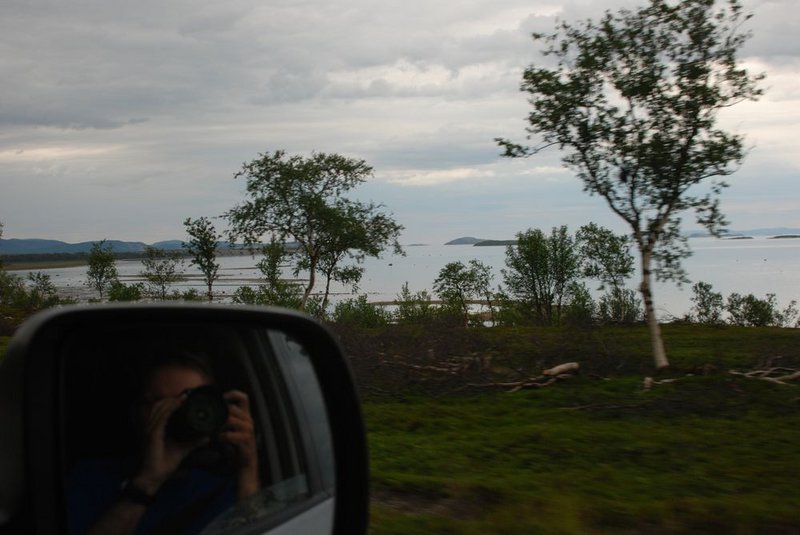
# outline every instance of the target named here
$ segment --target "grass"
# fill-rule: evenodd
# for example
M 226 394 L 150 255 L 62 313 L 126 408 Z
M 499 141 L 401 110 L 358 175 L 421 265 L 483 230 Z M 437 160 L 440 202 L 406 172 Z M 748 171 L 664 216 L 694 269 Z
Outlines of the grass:
M 800 388 L 731 376 L 728 369 L 750 369 L 772 360 L 783 366 L 800 367 L 800 331 L 792 329 L 707 328 L 687 325 L 668 325 L 664 333 L 674 370 L 668 377 L 680 379 L 643 390 L 643 374 L 652 374 L 645 331 L 617 326 L 581 333 L 539 329 L 485 330 L 480 350 L 502 354 L 516 365 L 577 360 L 592 373 L 545 388 L 512 393 L 492 392 L 452 395 L 430 392 L 369 398 L 364 408 L 370 443 L 373 493 L 372 534 L 599 533 L 800 533 L 800 457 Z M 687 376 L 687 372 L 701 370 L 709 375 Z
M 764 527 L 800 529 L 797 446 L 800 442 L 800 400 L 797 389 L 750 380 L 719 376 L 691 378 L 643 392 L 638 381 L 628 379 L 605 381 L 582 379 L 543 390 L 476 395 L 455 399 L 411 399 L 404 402 L 366 403 L 365 410 L 371 453 L 374 496 L 372 532 L 376 534 L 401 533 L 670 533 L 703 532 L 764 533 Z

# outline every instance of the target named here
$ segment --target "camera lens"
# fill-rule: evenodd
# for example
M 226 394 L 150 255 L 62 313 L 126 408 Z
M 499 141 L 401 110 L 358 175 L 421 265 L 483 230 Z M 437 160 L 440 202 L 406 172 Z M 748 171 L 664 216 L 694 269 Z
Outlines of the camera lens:
M 228 417 L 228 409 L 227 404 L 221 392 L 215 386 L 207 385 L 193 390 L 189 393 L 187 398 L 179 408 L 172 415 L 167 426 L 167 435 L 174 440 L 183 441 L 190 441 L 206 437 L 212 437 L 222 430 Z

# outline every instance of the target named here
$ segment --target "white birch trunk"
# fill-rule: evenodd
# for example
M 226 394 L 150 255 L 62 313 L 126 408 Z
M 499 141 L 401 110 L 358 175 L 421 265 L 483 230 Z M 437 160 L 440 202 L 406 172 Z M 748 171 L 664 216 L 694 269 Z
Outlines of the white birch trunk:
M 655 366 L 658 371 L 669 367 L 669 362 L 667 358 L 661 334 L 660 325 L 656 316 L 652 295 L 651 286 L 651 273 L 650 268 L 652 256 L 650 252 L 642 252 L 642 278 L 640 286 L 640 291 L 644 300 L 646 319 L 648 326 L 650 335 L 652 351 Z

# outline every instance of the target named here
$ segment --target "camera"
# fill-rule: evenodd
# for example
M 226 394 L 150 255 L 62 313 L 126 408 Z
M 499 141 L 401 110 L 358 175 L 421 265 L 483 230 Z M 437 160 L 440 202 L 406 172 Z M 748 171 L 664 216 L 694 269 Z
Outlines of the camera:
M 228 418 L 228 405 L 221 391 L 213 385 L 206 385 L 189 391 L 187 397 L 181 405 L 172 415 L 167 423 L 166 434 L 169 438 L 179 442 L 192 442 L 206 437 L 212 438 L 222 431 Z

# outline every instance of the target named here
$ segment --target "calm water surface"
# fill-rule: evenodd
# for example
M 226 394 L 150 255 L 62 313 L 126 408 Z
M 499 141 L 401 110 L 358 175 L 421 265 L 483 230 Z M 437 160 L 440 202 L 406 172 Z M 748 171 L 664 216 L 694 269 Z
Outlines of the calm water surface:
M 792 300 L 800 300 L 797 281 L 800 274 L 800 239 L 771 239 L 759 237 L 745 240 L 722 240 L 711 238 L 694 238 L 689 241 L 694 255 L 684 263 L 692 282 L 703 281 L 713 284 L 714 290 L 726 296 L 734 291 L 743 294 L 751 293 L 762 298 L 768 293 L 775 293 L 783 307 Z M 381 259 L 369 259 L 364 263 L 365 273 L 358 293 L 366 293 L 371 301 L 391 301 L 395 299 L 404 282 L 408 282 L 411 291 L 429 290 L 440 269 L 449 262 L 477 259 L 492 268 L 495 286 L 501 283 L 505 259 L 505 247 L 476 247 L 465 245 L 425 245 L 405 247 L 406 256 L 388 255 Z M 221 279 L 215 283 L 215 291 L 223 301 L 243 284 L 255 284 L 260 276 L 255 266 L 257 260 L 249 256 L 220 257 Z M 656 306 L 662 318 L 681 317 L 691 309 L 691 284 L 680 288 L 671 283 L 657 283 L 654 292 Z M 59 288 L 66 293 L 85 298 L 89 295 L 84 285 L 86 266 L 45 270 Z M 134 281 L 142 267 L 138 260 L 117 262 L 120 278 L 127 282 Z M 195 286 L 202 292 L 204 288 L 197 269 L 187 263 L 188 280 L 173 287 L 182 290 Z M 337 287 L 335 299 L 347 298 L 351 295 L 347 289 Z M 631 279 L 628 286 L 635 288 L 639 281 Z M 286 276 L 291 277 L 287 269 Z

